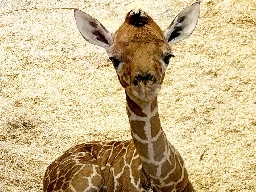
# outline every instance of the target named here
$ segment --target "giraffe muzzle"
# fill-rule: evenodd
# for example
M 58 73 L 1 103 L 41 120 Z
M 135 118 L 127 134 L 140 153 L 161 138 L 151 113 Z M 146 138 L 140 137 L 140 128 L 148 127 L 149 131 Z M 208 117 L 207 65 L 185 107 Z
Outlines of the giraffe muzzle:
M 155 76 L 149 73 L 145 73 L 147 74 L 139 74 L 135 76 L 133 81 L 133 85 L 137 86 L 138 85 L 141 83 L 143 83 L 145 85 L 149 83 L 153 84 L 156 83 L 156 78 L 154 77 Z
M 159 92 L 161 87 L 161 86 L 154 74 L 150 73 L 146 72 L 148 73 L 139 73 L 133 78 L 132 85 L 128 88 L 131 93 L 142 101 L 148 102 L 154 99 Z

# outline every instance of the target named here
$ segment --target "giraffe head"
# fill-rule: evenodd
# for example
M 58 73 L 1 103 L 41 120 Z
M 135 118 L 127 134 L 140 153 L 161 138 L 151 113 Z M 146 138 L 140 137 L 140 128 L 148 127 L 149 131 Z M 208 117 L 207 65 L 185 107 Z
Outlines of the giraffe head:
M 110 33 L 99 21 L 87 14 L 79 10 L 75 10 L 75 15 L 76 23 L 81 34 L 88 42 L 105 48 L 110 60 L 112 61 L 120 82 L 129 96 L 137 103 L 146 103 L 154 100 L 160 90 L 169 61 L 173 55 L 171 45 L 179 41 L 188 37 L 192 33 L 196 26 L 199 14 L 199 3 L 194 3 L 194 4 L 186 8 L 176 16 L 167 29 L 162 31 L 149 15 L 141 10 L 136 11 L 132 10 L 127 15 L 124 22 L 115 33 Z

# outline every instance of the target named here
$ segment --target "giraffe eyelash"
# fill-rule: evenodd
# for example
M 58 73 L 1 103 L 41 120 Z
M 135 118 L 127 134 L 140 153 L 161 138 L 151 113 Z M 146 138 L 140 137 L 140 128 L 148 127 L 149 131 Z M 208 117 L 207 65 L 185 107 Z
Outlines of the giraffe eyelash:
M 170 58 L 175 57 L 172 53 L 168 53 L 164 56 L 163 60 L 166 65 L 170 64 L 169 63 Z
M 121 62 L 119 61 L 121 60 L 119 60 L 114 57 L 109 57 L 109 58 L 113 64 L 115 69 L 117 70 L 118 67 Z

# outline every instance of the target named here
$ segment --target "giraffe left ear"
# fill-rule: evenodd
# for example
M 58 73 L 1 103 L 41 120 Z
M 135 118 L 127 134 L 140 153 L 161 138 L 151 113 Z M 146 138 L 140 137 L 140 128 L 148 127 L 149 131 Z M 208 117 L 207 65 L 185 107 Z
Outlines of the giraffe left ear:
M 170 26 L 164 31 L 164 36 L 165 38 L 171 45 L 176 43 L 177 42 L 189 37 L 191 35 L 195 28 L 198 20 L 200 9 L 200 4 L 201 3 L 197 2 L 186 8 L 178 14 L 172 22 Z
M 74 14 L 76 21 L 77 26 L 79 30 L 82 35 L 87 41 L 91 43 L 102 47 L 106 50 L 111 46 L 112 42 L 112 35 L 98 20 L 87 14 L 81 11 L 76 9 L 75 11 L 74 9 Z

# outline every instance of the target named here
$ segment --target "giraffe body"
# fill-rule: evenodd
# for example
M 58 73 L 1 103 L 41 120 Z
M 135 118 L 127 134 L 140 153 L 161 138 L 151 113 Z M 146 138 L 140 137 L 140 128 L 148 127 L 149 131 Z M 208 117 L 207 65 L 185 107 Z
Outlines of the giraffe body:
M 51 164 L 48 169 L 49 170 L 48 177 L 45 176 L 44 183 L 47 188 L 45 191 L 99 191 L 105 192 L 122 191 L 143 191 L 143 188 L 151 187 L 147 182 L 146 175 L 142 171 L 141 163 L 139 157 L 132 140 L 127 141 L 100 142 L 81 144 L 73 147 L 68 150 L 60 157 Z M 68 173 L 68 177 L 64 178 L 64 173 Z M 56 180 L 51 179 L 55 176 Z
M 43 186 L 44 192 L 62 191 L 65 192 L 91 192 L 95 191 L 108 192 L 136 191 L 179 192 L 190 192 L 194 190 L 188 179 L 188 175 L 181 157 L 177 151 L 169 142 L 161 126 L 158 112 L 157 101 L 157 96 L 160 90 L 169 61 L 173 55 L 171 45 L 189 36 L 193 31 L 196 25 L 199 13 L 199 3 L 195 3 L 185 9 L 175 18 L 170 26 L 163 33 L 157 24 L 143 11 L 132 11 L 127 14 L 125 21 L 116 32 L 115 34 L 111 34 L 100 22 L 79 10 L 75 10 L 75 16 L 78 28 L 83 37 L 89 42 L 102 47 L 107 51 L 110 59 L 113 63 L 120 83 L 125 90 L 127 105 L 127 113 L 131 128 L 132 140 L 126 141 L 96 142 L 81 144 L 73 147 L 68 150 L 48 167 L 45 174 Z

